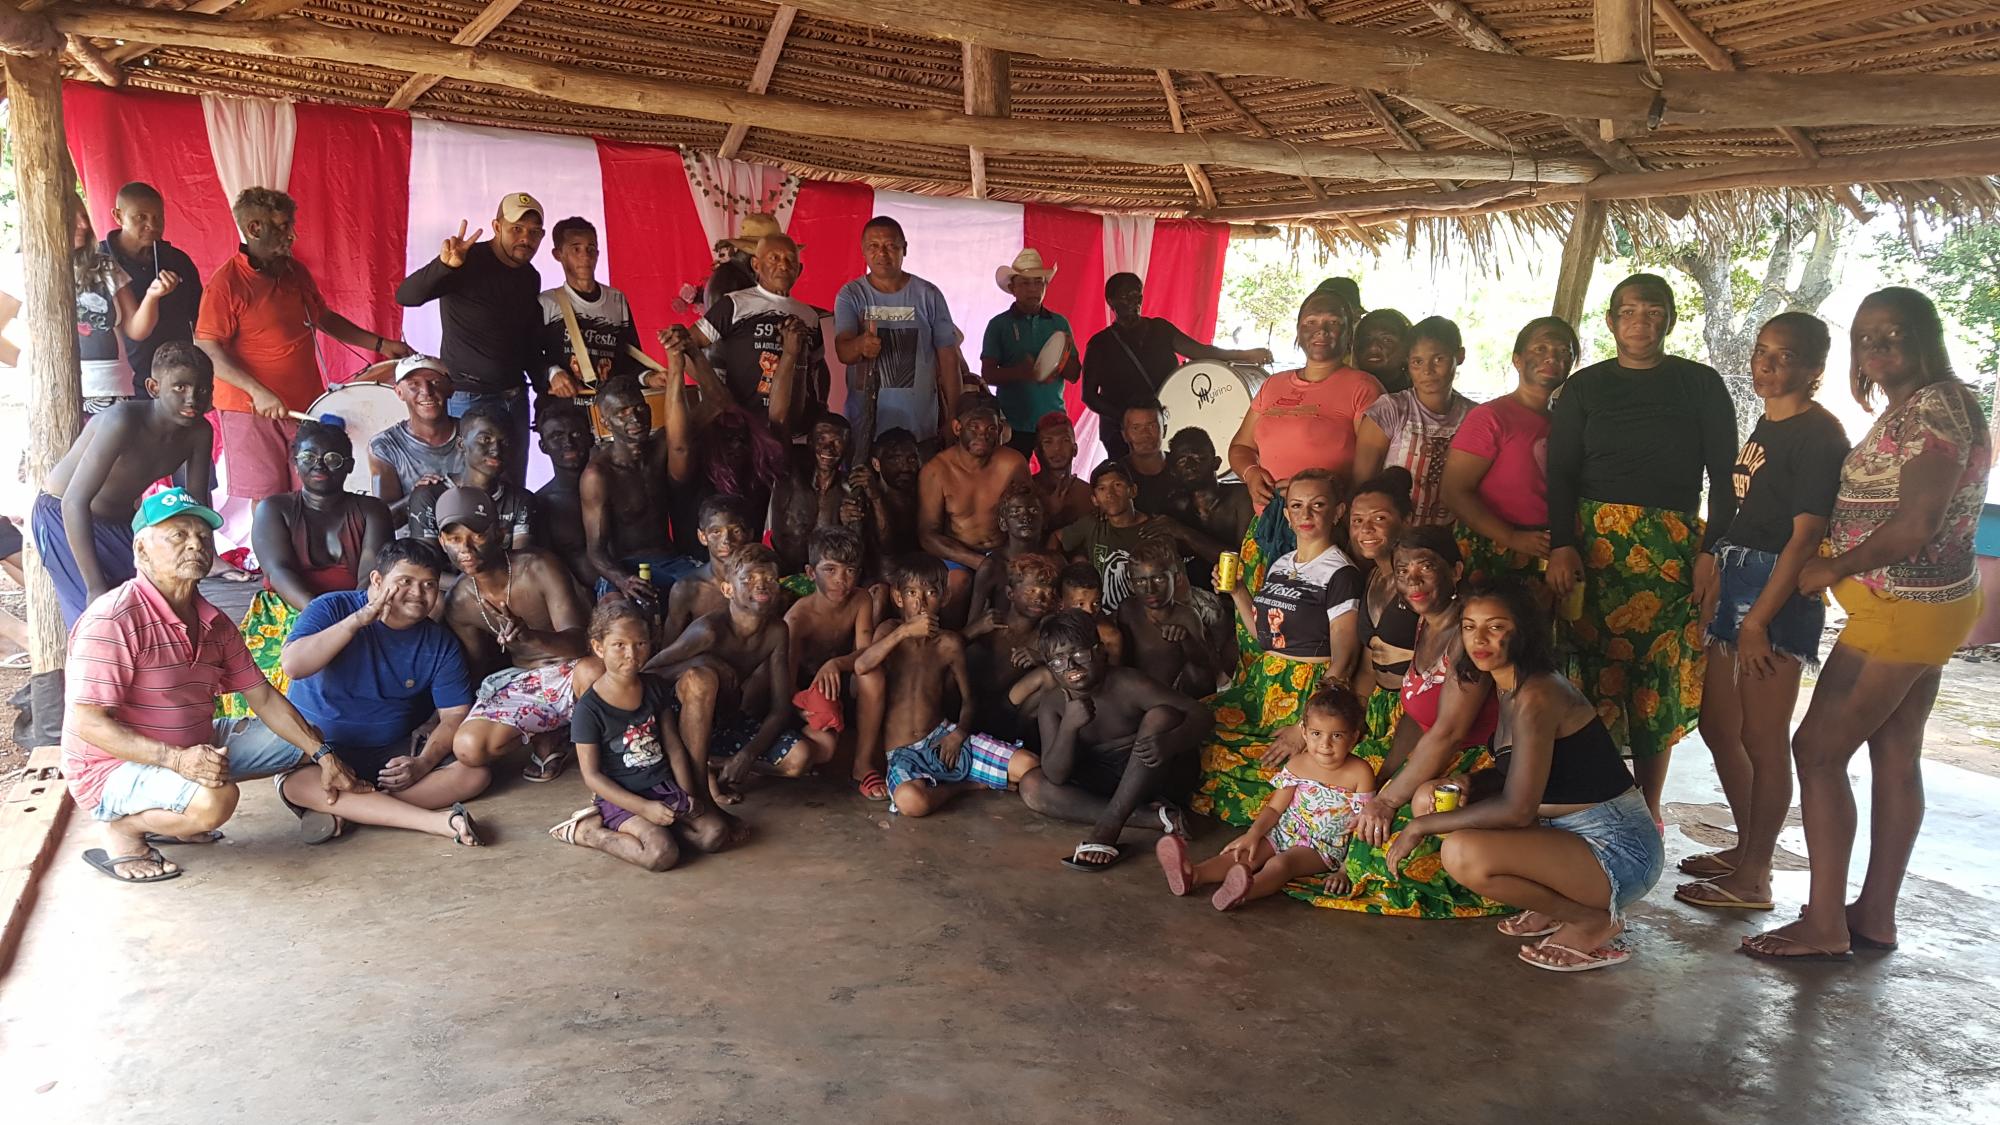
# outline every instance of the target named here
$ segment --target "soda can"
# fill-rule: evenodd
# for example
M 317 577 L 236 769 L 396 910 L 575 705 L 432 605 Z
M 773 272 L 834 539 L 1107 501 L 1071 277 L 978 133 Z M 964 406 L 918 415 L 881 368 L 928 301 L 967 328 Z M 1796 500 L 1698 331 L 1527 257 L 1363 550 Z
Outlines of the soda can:
M 1460 807 L 1461 799 L 1461 787 L 1455 783 L 1441 783 L 1434 788 L 1433 811 L 1439 813 L 1454 811 Z
M 1243 561 L 1240 555 L 1234 552 L 1222 552 L 1219 557 L 1217 565 L 1217 591 L 1225 593 L 1232 592 L 1236 589 L 1243 571 Z

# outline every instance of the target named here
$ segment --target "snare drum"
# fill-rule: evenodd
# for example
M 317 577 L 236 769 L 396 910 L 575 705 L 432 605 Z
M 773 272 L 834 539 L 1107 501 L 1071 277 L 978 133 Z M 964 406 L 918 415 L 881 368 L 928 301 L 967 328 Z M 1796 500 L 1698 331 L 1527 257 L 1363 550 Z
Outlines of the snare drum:
M 1165 416 L 1164 437 L 1170 439 L 1174 431 L 1193 426 L 1206 432 L 1218 452 L 1223 452 L 1247 415 L 1255 393 L 1269 376 L 1265 368 L 1246 364 L 1229 364 L 1213 360 L 1196 360 L 1179 367 L 1161 386 L 1158 396 Z
M 329 390 L 312 403 L 307 413 L 316 418 L 326 414 L 338 415 L 343 421 L 354 450 L 355 462 L 344 485 L 348 492 L 371 494 L 368 446 L 373 437 L 407 418 L 407 410 L 392 387 L 377 382 L 353 382 Z
M 643 392 L 651 417 L 652 429 L 656 431 L 664 428 L 666 413 L 666 391 L 662 389 L 648 389 Z M 600 414 L 593 396 L 586 398 L 579 397 L 577 401 L 587 406 L 593 429 L 599 439 L 609 439 L 608 429 Z

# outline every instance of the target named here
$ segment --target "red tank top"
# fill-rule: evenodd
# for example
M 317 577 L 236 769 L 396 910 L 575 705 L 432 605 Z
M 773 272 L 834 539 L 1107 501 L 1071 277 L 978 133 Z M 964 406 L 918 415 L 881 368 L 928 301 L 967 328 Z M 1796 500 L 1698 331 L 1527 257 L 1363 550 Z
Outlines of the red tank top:
M 1446 656 L 1429 669 L 1419 669 L 1413 660 L 1405 673 L 1400 694 L 1404 713 L 1415 721 L 1423 731 L 1428 732 L 1437 720 L 1441 698 L 1446 680 L 1454 674 Z M 1460 749 L 1487 744 L 1497 727 L 1498 706 L 1496 694 L 1489 692 L 1473 725 L 1461 742 Z M 1423 630 L 1421 620 L 1416 630 L 1419 644 Z

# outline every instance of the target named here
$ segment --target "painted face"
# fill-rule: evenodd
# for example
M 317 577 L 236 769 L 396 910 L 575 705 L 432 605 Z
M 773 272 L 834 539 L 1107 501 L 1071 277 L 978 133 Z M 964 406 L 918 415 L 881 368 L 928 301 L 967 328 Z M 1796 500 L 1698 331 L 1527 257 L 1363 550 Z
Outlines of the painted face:
M 188 427 L 196 424 L 211 407 L 214 381 L 212 376 L 203 375 L 188 367 L 168 367 L 156 365 L 147 382 L 148 390 L 170 410 L 177 424 Z
M 1490 673 L 1511 664 L 1508 653 L 1510 638 L 1518 626 L 1504 602 L 1491 598 L 1471 598 L 1461 608 L 1461 636 L 1467 656 L 1478 669 Z
M 1132 482 L 1120 473 L 1107 473 L 1092 486 L 1092 500 L 1100 514 L 1108 518 L 1126 515 L 1133 510 L 1136 489 Z
M 255 256 L 265 259 L 277 259 L 289 256 L 296 235 L 293 215 L 268 210 L 263 215 L 249 219 L 244 232 L 246 245 Z
M 1171 605 L 1174 597 L 1175 581 L 1172 571 L 1150 560 L 1134 559 L 1128 564 L 1126 573 L 1134 594 L 1141 598 L 1146 608 L 1157 611 L 1165 609 Z
M 918 478 L 922 465 L 916 445 L 908 442 L 897 442 L 886 446 L 877 445 L 873 459 L 877 470 L 884 482 L 895 488 L 906 489 Z
M 214 561 L 212 533 L 206 522 L 195 515 L 178 515 L 144 530 L 135 539 L 135 551 L 140 570 L 150 578 L 188 582 L 198 581 L 207 575 Z
M 1123 417 L 1121 431 L 1124 438 L 1133 453 L 1143 455 L 1160 453 L 1162 442 L 1162 429 L 1160 414 L 1151 408 L 1140 408 L 1127 411 Z
M 1753 389 L 1760 398 L 1767 400 L 1805 390 L 1822 374 L 1824 363 L 1810 363 L 1801 333 L 1787 325 L 1766 325 L 1758 335 L 1751 359 Z
M 842 605 L 854 592 L 858 584 L 859 570 L 855 565 L 832 559 L 823 559 L 811 566 L 811 574 L 817 591 L 833 605 Z
M 439 574 L 403 559 L 397 562 L 387 574 L 378 571 L 371 573 L 369 580 L 370 592 L 382 591 L 384 610 L 382 619 L 393 628 L 405 628 L 428 617 L 435 609 L 440 597 Z
M 1407 603 L 1418 613 L 1427 613 L 1449 604 L 1455 596 L 1456 576 L 1453 568 L 1432 551 L 1401 548 L 1394 553 L 1394 575 L 1397 589 Z
M 601 255 L 598 239 L 595 233 L 582 230 L 572 230 L 565 233 L 561 241 L 552 250 L 553 257 L 562 265 L 566 278 L 573 283 L 589 282 L 594 279 Z
M 1076 440 L 1072 427 L 1066 425 L 1051 425 L 1037 431 L 1037 448 L 1042 465 L 1046 468 L 1066 470 L 1072 465 L 1077 451 Z
M 610 434 L 628 445 L 643 443 L 652 431 L 651 410 L 643 395 L 614 391 L 610 394 L 599 394 L 598 399 L 599 411 Z
M 877 226 L 864 229 L 862 240 L 862 253 L 869 272 L 877 277 L 892 277 L 900 275 L 908 246 L 891 228 Z
M 813 426 L 810 439 L 812 452 L 817 466 L 824 471 L 837 468 L 847 457 L 850 433 L 847 428 L 831 423 L 821 422 Z
M 1215 483 L 1220 462 L 1205 432 L 1198 429 L 1184 428 L 1176 432 L 1169 444 L 1168 468 L 1177 482 L 1188 487 L 1204 486 Z
M 1379 378 L 1383 375 L 1392 374 L 1404 369 L 1408 361 L 1408 347 L 1404 336 L 1392 326 L 1379 323 L 1369 325 L 1355 343 L 1355 358 L 1357 366 Z
M 712 561 L 719 562 L 726 559 L 739 547 L 750 540 L 748 528 L 731 514 L 724 512 L 713 515 L 697 529 L 697 538 L 707 549 Z
M 1286 488 L 1284 514 L 1299 538 L 1331 536 L 1333 523 L 1342 514 L 1333 500 L 1328 482 L 1315 480 L 1293 482 Z
M 1009 575 L 1007 590 L 1009 602 L 1015 611 L 1029 620 L 1038 622 L 1054 611 L 1057 595 L 1055 584 L 1041 573 L 1030 572 Z
M 1367 492 L 1356 496 L 1352 502 L 1348 520 L 1349 542 L 1362 557 L 1372 560 L 1380 560 L 1390 540 L 1403 526 L 1403 518 L 1387 496 L 1376 492 Z
M 1628 285 L 1620 290 L 1606 319 L 1621 354 L 1637 357 L 1657 354 L 1674 323 L 1674 317 L 1668 306 L 1653 292 L 1644 286 Z
M 1576 357 L 1566 337 L 1554 328 L 1546 325 L 1536 329 L 1531 333 L 1522 350 L 1514 355 L 1513 362 L 1523 385 L 1546 392 L 1552 392 L 1564 383 L 1574 367 Z
M 542 241 L 545 233 L 540 216 L 532 211 L 523 214 L 519 219 L 509 222 L 496 216 L 493 225 L 493 250 L 502 261 L 518 266 L 528 265 Z
M 731 568 L 731 574 L 720 582 L 721 589 L 733 610 L 752 613 L 762 617 L 775 612 L 781 590 L 776 566 L 767 562 L 754 562 L 738 570 Z
M 398 382 L 394 389 L 411 417 L 428 422 L 434 422 L 444 416 L 452 389 L 452 382 L 446 374 L 429 368 L 419 368 Z
M 70 207 L 70 217 L 72 229 L 72 250 L 79 250 L 91 247 L 95 240 L 94 230 L 88 214 L 79 200 Z
M 1143 299 L 1143 286 L 1127 284 L 1112 290 L 1107 296 L 1107 303 L 1117 319 L 1130 321 L 1139 317 Z
M 1302 720 L 1306 750 L 1318 764 L 1325 768 L 1338 766 L 1346 760 L 1357 739 L 1357 732 L 1340 717 L 1309 709 Z
M 119 226 L 124 250 L 136 252 L 147 248 L 164 235 L 164 204 L 160 200 L 120 197 L 112 213 L 114 222 Z
M 925 576 L 911 575 L 903 578 L 891 587 L 891 597 L 905 621 L 926 614 L 936 614 L 943 599 L 943 591 Z
M 313 436 L 302 441 L 293 455 L 294 467 L 305 492 L 327 495 L 339 492 L 353 463 L 352 455 L 348 450 L 321 436 Z
M 761 286 L 769 291 L 782 295 L 788 294 L 798 277 L 801 269 L 799 253 L 795 245 L 788 239 L 768 238 L 761 240 L 752 261 L 753 269 Z
M 1094 618 L 1102 613 L 1102 588 L 1079 586 L 1063 586 L 1061 589 L 1062 609 L 1080 609 Z
M 1440 401 L 1448 398 L 1452 391 L 1456 371 L 1463 358 L 1463 351 L 1450 351 L 1434 340 L 1420 339 L 1411 345 L 1408 356 L 1407 367 L 1412 385 L 1421 398 L 1431 401 Z
M 1093 638 L 1089 643 L 1081 644 L 1063 642 L 1044 648 L 1044 665 L 1067 694 L 1076 695 L 1089 692 L 1103 680 L 1106 666 L 1106 658 L 1102 646 Z
M 1044 517 L 1040 503 L 1032 496 L 1016 495 L 1002 500 L 998 514 L 1002 531 L 1012 539 L 1023 542 L 1038 543 L 1044 538 Z
M 588 423 L 578 416 L 566 413 L 554 416 L 539 429 L 538 446 L 556 469 L 566 471 L 581 471 L 587 463 L 595 440 Z
M 590 641 L 591 650 L 604 664 L 606 672 L 623 677 L 636 676 L 653 653 L 650 631 L 642 621 L 634 618 L 621 618 L 613 623 L 603 635 Z
M 460 423 L 460 442 L 467 468 L 474 469 L 487 476 L 498 475 L 507 463 L 511 453 L 511 435 L 506 428 L 489 419 L 475 418 Z
M 1297 320 L 1298 344 L 1310 360 L 1323 361 L 1336 360 L 1345 353 L 1348 341 L 1348 317 L 1344 311 L 1318 306 L 1307 309 Z
M 461 572 L 468 575 L 475 575 L 488 569 L 500 558 L 499 538 L 489 531 L 480 531 L 464 524 L 454 524 L 439 531 L 439 543 L 441 548 Z
M 1864 379 L 1873 385 L 1885 386 L 1905 384 L 1921 377 L 1923 364 L 1917 345 L 1915 327 L 1899 308 L 1886 301 L 1865 302 L 1857 312 L 1850 328 L 1852 351 Z
M 1001 423 L 997 414 L 991 410 L 982 408 L 974 411 L 955 423 L 960 446 L 976 457 L 991 456 L 1000 442 Z

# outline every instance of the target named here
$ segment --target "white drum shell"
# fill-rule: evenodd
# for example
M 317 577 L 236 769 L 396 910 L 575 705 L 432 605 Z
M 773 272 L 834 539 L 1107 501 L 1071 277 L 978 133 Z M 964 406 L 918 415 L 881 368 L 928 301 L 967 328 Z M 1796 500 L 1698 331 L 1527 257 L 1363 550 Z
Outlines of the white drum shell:
M 364 494 L 372 492 L 368 460 L 368 446 L 373 437 L 408 417 L 407 410 L 391 386 L 378 383 L 355 382 L 332 389 L 315 400 L 307 412 L 315 418 L 329 413 L 342 417 L 354 449 L 355 463 L 348 475 L 345 485 L 347 491 Z
M 1213 360 L 1194 360 L 1175 370 L 1162 385 L 1158 396 L 1165 414 L 1164 437 L 1169 440 L 1181 428 L 1196 427 L 1206 432 L 1219 455 L 1226 455 L 1228 444 L 1247 415 L 1255 394 L 1269 376 L 1265 368 L 1246 364 L 1230 364 Z

